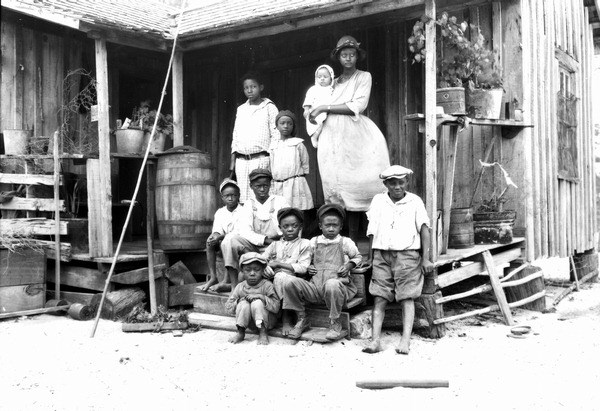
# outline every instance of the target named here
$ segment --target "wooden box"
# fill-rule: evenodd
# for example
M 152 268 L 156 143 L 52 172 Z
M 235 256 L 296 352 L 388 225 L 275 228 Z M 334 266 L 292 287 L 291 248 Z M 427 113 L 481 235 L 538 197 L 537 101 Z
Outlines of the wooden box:
M 44 307 L 45 301 L 45 294 L 46 258 L 45 254 L 29 249 L 23 249 L 17 252 L 11 252 L 5 249 L 0 249 L 0 313 L 14 312 L 24 310 L 35 309 Z

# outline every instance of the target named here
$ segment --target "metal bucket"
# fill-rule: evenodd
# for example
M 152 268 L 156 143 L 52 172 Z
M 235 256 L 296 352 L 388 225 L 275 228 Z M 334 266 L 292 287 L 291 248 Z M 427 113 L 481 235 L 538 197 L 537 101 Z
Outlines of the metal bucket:
M 458 249 L 474 247 L 474 238 L 473 217 L 472 208 L 457 208 L 451 210 L 448 243 L 448 247 Z

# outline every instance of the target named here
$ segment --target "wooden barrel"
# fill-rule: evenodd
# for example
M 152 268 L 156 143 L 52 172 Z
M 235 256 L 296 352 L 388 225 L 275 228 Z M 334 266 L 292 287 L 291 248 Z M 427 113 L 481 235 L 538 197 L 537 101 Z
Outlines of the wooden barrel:
M 436 105 L 443 107 L 445 114 L 463 114 L 466 112 L 465 99 L 465 89 L 462 87 L 450 87 L 448 88 L 438 88 L 436 94 Z
M 451 210 L 450 222 L 449 227 L 448 247 L 457 249 L 466 248 L 474 247 L 473 215 L 471 208 L 459 208 Z
M 158 154 L 155 201 L 158 233 L 162 250 L 177 250 L 204 249 L 207 238 L 211 233 L 213 216 L 215 212 L 216 196 L 213 168 L 210 155 L 189 146 L 179 146 Z

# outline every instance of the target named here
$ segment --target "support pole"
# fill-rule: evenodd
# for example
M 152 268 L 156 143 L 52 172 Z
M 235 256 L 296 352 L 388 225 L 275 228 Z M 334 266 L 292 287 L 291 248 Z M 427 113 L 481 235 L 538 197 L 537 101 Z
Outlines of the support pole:
M 183 109 L 183 52 L 180 51 L 176 51 L 174 56 L 173 65 L 172 87 L 173 95 L 173 146 L 179 146 L 184 145 Z
M 154 315 L 157 313 L 157 307 L 156 292 L 153 255 L 154 251 L 153 247 L 154 227 L 155 205 L 154 191 L 155 179 L 155 168 L 154 163 L 150 162 L 146 166 L 147 200 L 147 241 L 148 263 L 148 271 L 149 291 L 151 314 Z
M 60 300 L 60 259 L 61 255 L 60 236 L 60 190 L 59 192 L 60 184 L 60 168 L 59 155 L 60 157 L 59 148 L 59 132 L 55 130 L 53 141 L 54 179 L 54 199 L 55 221 L 55 298 Z
M 436 27 L 435 23 L 436 13 L 436 0 L 425 0 L 425 15 L 430 19 L 425 25 L 425 48 L 426 52 L 425 61 L 425 134 L 424 138 L 426 162 L 425 163 L 425 184 L 426 196 L 425 201 L 428 214 L 430 221 L 437 222 L 437 133 L 436 110 Z M 433 223 L 431 231 L 431 239 L 430 252 L 432 262 L 436 262 L 438 257 L 437 240 L 437 224 Z

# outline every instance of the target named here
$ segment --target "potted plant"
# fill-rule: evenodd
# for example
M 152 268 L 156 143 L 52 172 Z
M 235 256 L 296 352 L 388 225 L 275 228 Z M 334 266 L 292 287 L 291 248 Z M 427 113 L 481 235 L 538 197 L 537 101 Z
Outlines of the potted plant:
M 139 107 L 135 107 L 132 113 L 132 119 L 127 118 L 122 125 L 116 129 L 116 138 L 117 152 L 122 153 L 141 153 L 144 142 L 144 129 L 149 112 L 149 100 L 141 102 Z
M 465 110 L 474 118 L 499 118 L 501 108 L 502 90 L 502 70 L 494 61 L 494 52 L 486 47 L 484 37 L 477 26 L 471 24 L 471 40 L 467 35 L 468 24 L 464 21 L 459 24 L 456 16 L 449 17 L 445 11 L 439 19 L 435 20 L 435 24 L 440 28 L 439 32 L 444 42 L 438 58 L 439 63 L 437 68 L 438 82 L 438 88 L 437 104 L 443 107 L 446 114 L 464 114 Z M 428 18 L 424 16 L 413 27 L 413 34 L 408 38 L 409 50 L 414 53 L 413 61 L 418 63 L 423 61 L 425 57 L 425 41 L 424 28 Z M 466 90 L 464 101 L 462 97 L 462 90 Z M 492 107 L 484 106 L 491 102 Z
M 515 210 L 505 210 L 504 205 L 508 199 L 504 196 L 510 187 L 518 188 L 506 171 L 498 162 L 490 163 L 480 162 L 482 166 L 481 176 L 486 168 L 499 167 L 504 178 L 504 187 L 495 187 L 491 195 L 486 199 L 482 203 L 473 215 L 474 229 L 474 239 L 476 244 L 494 244 L 499 243 L 503 244 L 512 242 L 512 234 L 514 222 L 517 214 Z M 474 188 L 474 193 L 477 191 L 478 185 Z M 477 182 L 481 181 L 481 177 Z
M 173 117 L 169 114 L 163 115 L 162 113 L 157 113 L 157 110 L 150 110 L 144 120 L 145 144 L 147 144 L 151 134 L 153 126 L 156 120 L 157 114 L 158 114 L 158 120 L 150 151 L 153 153 L 163 152 L 164 150 L 166 140 L 173 132 Z

